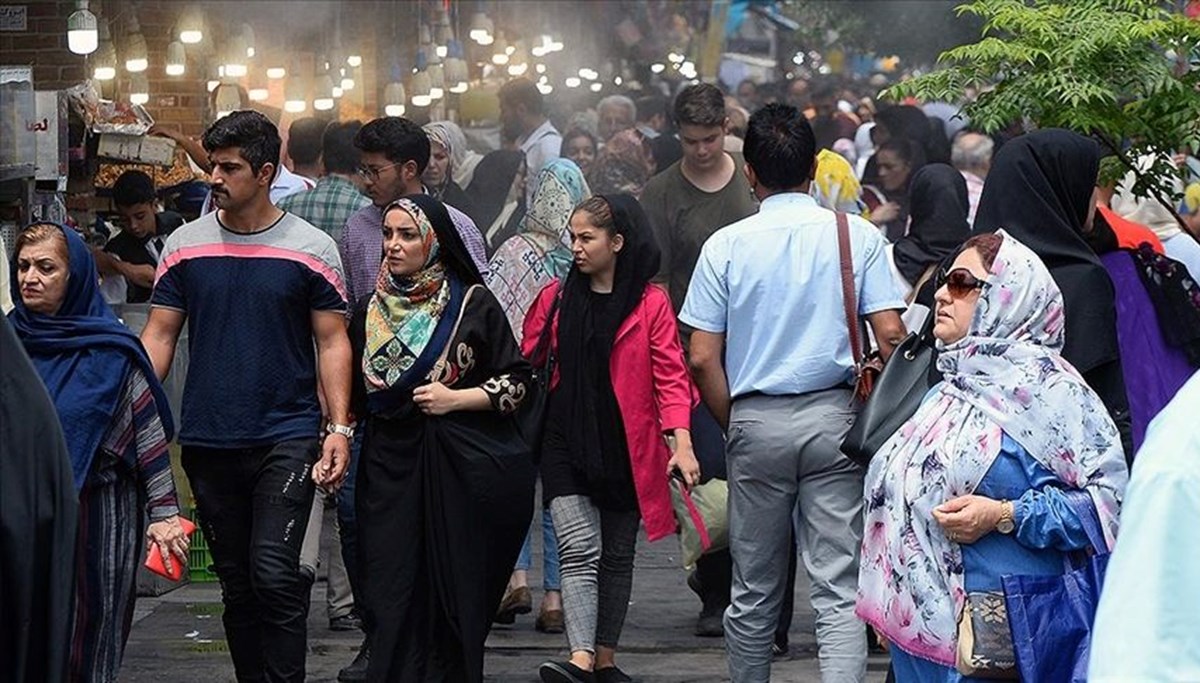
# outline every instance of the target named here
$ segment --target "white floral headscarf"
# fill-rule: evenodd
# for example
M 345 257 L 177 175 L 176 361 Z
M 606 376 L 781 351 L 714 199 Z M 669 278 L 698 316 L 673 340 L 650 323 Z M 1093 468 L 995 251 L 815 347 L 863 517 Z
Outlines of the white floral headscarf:
M 861 558 L 857 614 L 904 651 L 951 667 L 955 661 L 957 619 L 965 599 L 961 548 L 948 539 L 932 515 L 932 509 L 948 500 L 973 493 L 999 453 L 1003 434 L 1007 434 L 1068 487 L 1089 491 L 1110 548 L 1115 540 L 1120 502 L 1128 477 L 1119 435 L 1103 403 L 1059 353 L 1064 343 L 1064 312 L 1062 294 L 1037 255 L 1002 230 L 997 232 L 1003 240 L 965 338 L 941 348 L 938 364 L 946 379 L 874 457 L 865 481 L 864 539 Z

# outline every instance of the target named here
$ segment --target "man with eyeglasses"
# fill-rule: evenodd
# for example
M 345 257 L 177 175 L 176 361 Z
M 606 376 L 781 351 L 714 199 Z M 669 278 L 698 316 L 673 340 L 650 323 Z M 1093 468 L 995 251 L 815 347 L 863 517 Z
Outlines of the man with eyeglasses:
M 361 209 L 350 217 L 341 236 L 340 247 L 352 304 L 370 294 L 374 289 L 382 258 L 382 210 L 390 203 L 408 195 L 426 193 L 421 179 L 431 154 L 428 136 L 420 126 L 403 117 L 383 117 L 365 124 L 355 137 L 354 144 L 362 153 L 358 172 L 363 184 L 363 191 L 372 200 L 372 205 Z M 471 218 L 448 204 L 447 209 L 475 264 L 482 274 L 487 274 L 487 260 L 483 237 Z

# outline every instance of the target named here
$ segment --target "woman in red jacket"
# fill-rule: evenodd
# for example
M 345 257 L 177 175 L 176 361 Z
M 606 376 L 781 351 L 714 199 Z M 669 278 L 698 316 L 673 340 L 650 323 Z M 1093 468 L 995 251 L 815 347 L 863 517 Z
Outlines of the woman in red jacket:
M 678 337 L 676 320 L 667 294 L 649 281 L 659 270 L 660 254 L 643 209 L 631 195 L 619 194 L 589 198 L 576 209 L 569 223 L 574 264 L 562 285 L 552 283 L 537 297 L 524 323 L 523 352 L 532 356 L 547 322 L 552 325 L 550 351 L 557 359 L 542 450 L 541 472 L 545 497 L 558 535 L 566 629 L 571 652 L 570 661 L 545 663 L 538 669 L 543 683 L 615 682 L 632 680 L 613 664 L 632 586 L 633 561 L 640 518 L 651 541 L 673 534 L 676 526 L 669 488 L 670 472 L 676 470 L 688 486 L 699 482 L 700 471 L 690 443 L 690 415 L 694 393 Z M 663 436 L 675 436 L 673 455 Z

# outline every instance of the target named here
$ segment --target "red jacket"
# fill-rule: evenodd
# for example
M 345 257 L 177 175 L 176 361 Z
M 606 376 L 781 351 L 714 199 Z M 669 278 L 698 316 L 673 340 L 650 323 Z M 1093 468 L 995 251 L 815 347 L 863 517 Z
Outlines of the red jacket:
M 671 455 L 663 434 L 677 428 L 690 429 L 690 411 L 699 399 L 690 378 L 679 339 L 677 323 L 668 295 L 658 285 L 648 285 L 639 304 L 617 330 L 610 359 L 610 374 L 624 426 L 639 507 L 649 540 L 654 541 L 675 533 L 676 521 L 672 507 L 667 468 Z M 532 357 L 559 285 L 556 281 L 545 287 L 535 300 L 524 321 L 522 351 L 534 363 L 539 365 L 545 360 Z M 552 328 L 551 349 L 557 350 L 558 319 L 556 315 Z M 550 387 L 556 387 L 559 379 L 557 368 Z

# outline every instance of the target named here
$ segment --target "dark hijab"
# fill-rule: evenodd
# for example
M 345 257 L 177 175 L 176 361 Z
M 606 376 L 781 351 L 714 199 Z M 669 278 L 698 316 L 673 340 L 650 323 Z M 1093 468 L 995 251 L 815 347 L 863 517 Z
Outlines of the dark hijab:
M 911 178 L 909 187 L 910 223 L 908 234 L 895 242 L 894 257 L 897 268 L 910 284 L 915 284 L 927 269 L 953 253 L 971 235 L 967 218 L 969 207 L 968 192 L 964 178 L 955 168 L 944 164 L 929 164 L 915 171 Z
M 562 298 L 559 308 L 558 350 L 562 398 L 568 412 L 565 424 L 575 427 L 566 431 L 570 453 L 583 461 L 579 463 L 589 482 L 598 483 L 605 480 L 604 461 L 600 451 L 601 437 L 594 407 L 600 388 L 593 386 L 595 374 L 588 369 L 596 362 L 608 363 L 612 348 L 603 349 L 603 358 L 588 357 L 592 339 L 615 340 L 617 331 L 642 300 L 646 288 L 660 268 L 661 253 L 650 226 L 648 217 L 636 199 L 626 193 L 600 196 L 610 207 L 616 234 L 623 236 L 624 244 L 617 258 L 610 309 L 615 315 L 598 316 L 593 313 L 590 277 L 573 265 L 562 288 Z
M 129 372 L 134 366 L 142 371 L 152 391 L 167 440 L 172 439 L 174 427 L 168 401 L 151 363 L 137 335 L 121 323 L 100 295 L 96 265 L 89 249 L 81 237 L 72 229 L 56 225 L 65 237 L 68 247 L 69 275 L 64 300 L 55 316 L 31 312 L 17 296 L 9 319 L 55 404 L 71 459 L 76 489 L 82 488 L 96 452 L 111 426 Z M 12 259 L 11 287 L 13 292 L 19 292 L 15 253 Z
M 482 158 L 476 168 L 471 184 L 466 189 L 466 193 L 471 199 L 471 210 L 468 214 L 482 233 L 486 236 L 488 230 L 502 210 L 514 180 L 524 159 L 523 153 L 516 150 L 498 150 L 489 153 Z
M 1093 140 L 1063 129 L 1047 129 L 1026 134 L 1005 144 L 996 154 L 981 197 L 974 226 L 976 232 L 993 232 L 1002 228 L 1035 252 L 1049 269 L 1064 296 L 1066 336 L 1063 355 L 1081 374 L 1120 358 L 1117 343 L 1113 285 L 1099 258 L 1083 236 L 1099 168 L 1099 148 Z

